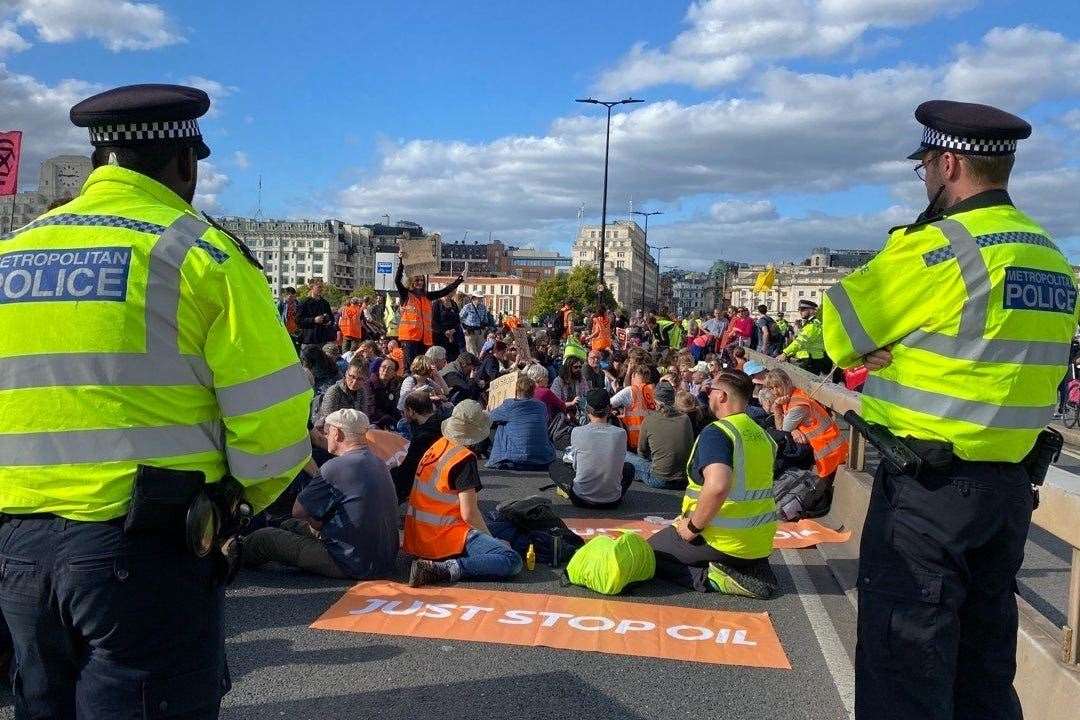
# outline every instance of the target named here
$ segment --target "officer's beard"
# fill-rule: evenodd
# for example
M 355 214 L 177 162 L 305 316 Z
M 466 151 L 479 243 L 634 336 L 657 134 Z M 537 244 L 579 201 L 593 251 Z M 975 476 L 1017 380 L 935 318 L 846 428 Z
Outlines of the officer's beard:
M 941 204 L 942 197 L 946 188 L 943 183 L 935 194 L 934 194 L 925 210 L 918 217 L 917 222 L 921 222 L 936 215 L 943 207 L 939 209 L 938 205 Z

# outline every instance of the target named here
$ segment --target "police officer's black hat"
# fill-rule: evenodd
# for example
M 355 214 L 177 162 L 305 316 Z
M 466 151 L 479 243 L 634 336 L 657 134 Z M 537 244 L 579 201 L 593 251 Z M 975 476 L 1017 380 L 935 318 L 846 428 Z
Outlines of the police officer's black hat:
M 204 159 L 211 154 L 203 140 L 196 120 L 207 112 L 210 106 L 210 99 L 204 91 L 186 86 L 158 84 L 141 84 L 115 88 L 90 97 L 76 104 L 70 111 L 70 119 L 75 126 L 89 128 L 91 144 L 95 146 L 121 146 L 136 147 L 164 143 L 195 147 L 198 159 Z
M 920 104 L 915 112 L 915 118 L 925 127 L 921 147 L 907 158 L 918 161 L 930 150 L 939 149 L 961 154 L 994 156 L 1007 155 L 1015 152 L 1018 140 L 1028 138 L 1032 131 L 1030 124 L 1015 115 L 988 105 L 942 100 L 932 100 Z
M 801 310 L 811 309 L 816 310 L 818 309 L 818 304 L 810 300 L 805 299 L 801 299 L 798 303 L 798 309 Z

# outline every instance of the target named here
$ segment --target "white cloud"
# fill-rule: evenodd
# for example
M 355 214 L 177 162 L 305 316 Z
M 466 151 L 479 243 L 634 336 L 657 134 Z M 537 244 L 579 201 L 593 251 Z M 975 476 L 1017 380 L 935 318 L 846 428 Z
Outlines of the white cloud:
M 10 22 L 0 23 L 0 58 L 7 53 L 19 52 L 30 47 L 30 43 L 25 40 L 17 31 L 14 24 Z
M 197 183 L 194 205 L 207 213 L 220 212 L 222 208 L 219 199 L 219 195 L 231 182 L 229 176 L 220 171 L 211 162 L 203 160 L 198 165 L 199 176 Z
M 27 190 L 37 180 L 39 163 L 48 157 L 62 153 L 90 155 L 90 148 L 87 130 L 72 126 L 68 118 L 68 111 L 72 105 L 102 88 L 80 80 L 63 80 L 54 85 L 45 84 L 28 75 L 13 73 L 0 62 L 0 115 L 5 129 L 23 130 L 20 186 Z
M 220 115 L 223 99 L 235 94 L 239 89 L 235 86 L 225 84 L 219 81 L 196 75 L 191 75 L 181 79 L 179 83 L 203 90 L 210 97 L 211 103 L 207 116 L 216 117 Z
M 1066 112 L 1059 118 L 1059 122 L 1067 128 L 1074 131 L 1080 132 L 1080 107 Z
M 123 0 L 9 0 L 0 5 L 0 11 L 13 18 L 15 23 L 33 27 L 40 41 L 51 43 L 63 43 L 85 38 L 98 40 L 111 51 L 152 49 L 183 42 L 184 38 L 173 27 L 166 13 L 156 4 Z
M 761 220 L 776 220 L 779 216 L 773 202 L 766 200 L 749 201 L 735 200 L 726 200 L 712 204 L 709 213 L 710 217 L 718 223 L 726 223 L 731 224 Z
M 642 43 L 636 44 L 617 65 L 600 76 L 597 86 L 602 93 L 619 94 L 667 83 L 687 84 L 699 88 L 717 87 L 741 78 L 760 62 L 785 58 L 832 55 L 856 46 L 870 29 L 898 27 L 926 22 L 943 13 L 954 13 L 971 6 L 969 1 L 943 0 L 709 0 L 690 5 L 684 21 L 690 26 L 664 48 L 650 48 Z
M 242 151 L 234 151 L 232 158 L 233 162 L 238 168 L 245 169 L 250 166 L 250 162 L 246 153 Z

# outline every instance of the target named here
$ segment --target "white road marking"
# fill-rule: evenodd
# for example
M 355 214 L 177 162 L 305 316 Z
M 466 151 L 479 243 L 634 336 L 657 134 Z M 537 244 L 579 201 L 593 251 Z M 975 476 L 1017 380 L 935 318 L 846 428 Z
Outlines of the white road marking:
M 780 550 L 786 566 L 793 580 L 796 590 L 836 688 L 849 719 L 854 719 L 854 669 L 833 622 L 822 602 L 818 591 L 806 568 L 799 550 Z

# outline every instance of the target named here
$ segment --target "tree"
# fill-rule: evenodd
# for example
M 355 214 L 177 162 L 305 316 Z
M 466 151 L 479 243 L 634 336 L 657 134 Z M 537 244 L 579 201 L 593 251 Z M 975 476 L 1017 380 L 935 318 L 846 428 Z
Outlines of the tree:
M 593 266 L 582 265 L 573 268 L 567 273 L 546 278 L 538 284 L 534 294 L 532 311 L 535 316 L 540 317 L 559 310 L 564 300 L 570 299 L 577 314 L 587 309 L 591 309 L 597 300 L 598 272 Z M 609 289 L 605 287 L 602 298 L 606 306 L 615 309 L 617 305 Z

